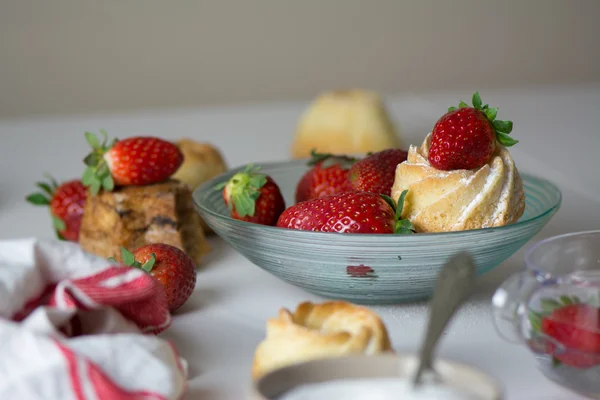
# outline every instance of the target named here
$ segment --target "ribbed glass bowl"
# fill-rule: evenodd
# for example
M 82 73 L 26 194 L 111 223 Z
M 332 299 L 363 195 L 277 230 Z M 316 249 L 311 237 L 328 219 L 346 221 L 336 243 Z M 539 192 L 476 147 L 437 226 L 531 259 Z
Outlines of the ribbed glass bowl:
M 194 191 L 194 202 L 201 216 L 216 233 L 254 264 L 283 280 L 318 295 L 363 304 L 393 304 L 429 298 L 432 293 L 437 273 L 448 257 L 462 250 L 468 250 L 475 259 L 478 274 L 482 274 L 496 267 L 519 249 L 545 225 L 560 207 L 561 193 L 556 186 L 545 180 L 522 174 L 526 197 L 526 208 L 523 216 L 517 223 L 502 227 L 455 232 L 406 235 L 378 234 L 343 234 L 292 230 L 249 223 L 231 218 L 220 191 L 213 189 L 216 185 L 227 180 L 244 166 L 229 171 L 205 183 Z M 288 206 L 293 204 L 296 184 L 307 169 L 306 160 L 259 164 L 262 172 L 271 176 L 279 185 Z

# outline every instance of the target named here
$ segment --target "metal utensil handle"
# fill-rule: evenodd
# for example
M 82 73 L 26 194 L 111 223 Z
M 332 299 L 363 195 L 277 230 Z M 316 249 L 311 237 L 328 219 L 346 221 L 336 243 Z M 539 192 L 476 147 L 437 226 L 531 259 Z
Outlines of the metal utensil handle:
M 434 290 L 434 294 L 429 307 L 429 319 L 425 338 L 420 351 L 420 364 L 414 379 L 414 384 L 418 386 L 423 372 L 428 369 L 432 369 L 433 359 L 433 354 L 440 337 L 448 323 L 462 304 L 471 294 L 475 278 L 475 266 L 472 257 L 466 252 L 461 252 L 450 258 L 443 267 L 438 275 Z

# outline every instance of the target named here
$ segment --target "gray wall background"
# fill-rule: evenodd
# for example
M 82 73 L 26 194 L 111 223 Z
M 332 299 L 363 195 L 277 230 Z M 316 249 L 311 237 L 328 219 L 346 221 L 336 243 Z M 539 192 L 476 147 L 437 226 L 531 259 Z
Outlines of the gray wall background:
M 480 89 L 550 84 L 600 82 L 600 0 L 309 0 L 0 0 L 0 117 L 55 113 L 75 113 L 161 107 L 176 107 L 299 99 L 309 99 L 322 90 L 341 87 L 367 87 L 387 94 L 458 89 Z

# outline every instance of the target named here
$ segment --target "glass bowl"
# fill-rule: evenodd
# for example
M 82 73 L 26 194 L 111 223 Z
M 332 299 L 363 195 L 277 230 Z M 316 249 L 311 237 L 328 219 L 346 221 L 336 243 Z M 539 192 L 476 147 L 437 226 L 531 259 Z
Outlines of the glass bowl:
M 525 254 L 526 269 L 508 278 L 497 290 L 492 299 L 495 323 L 500 335 L 508 341 L 525 344 L 534 354 L 544 375 L 562 386 L 589 397 L 600 400 L 600 230 L 559 235 L 542 241 L 532 246 Z
M 378 234 L 346 234 L 292 230 L 249 223 L 231 218 L 220 191 L 214 189 L 216 185 L 228 180 L 232 175 L 244 169 L 244 166 L 225 173 L 201 185 L 193 194 L 195 204 L 202 217 L 215 232 L 251 262 L 283 280 L 318 295 L 363 304 L 394 304 L 425 299 L 431 295 L 439 270 L 448 257 L 462 250 L 468 250 L 474 257 L 478 274 L 483 274 L 500 264 L 519 249 L 539 231 L 558 210 L 561 202 L 561 194 L 558 188 L 548 181 L 522 174 L 526 197 L 526 208 L 523 216 L 517 223 L 502 227 L 455 232 L 406 235 Z M 304 159 L 284 162 L 259 164 L 262 172 L 271 176 L 279 185 L 287 205 L 293 204 L 296 184 L 308 168 Z

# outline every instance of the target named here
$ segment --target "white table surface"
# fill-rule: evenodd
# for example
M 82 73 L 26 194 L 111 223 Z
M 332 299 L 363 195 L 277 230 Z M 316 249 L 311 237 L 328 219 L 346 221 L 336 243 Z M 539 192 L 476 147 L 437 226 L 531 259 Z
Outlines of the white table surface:
M 46 117 L 0 121 L 0 239 L 34 236 L 53 237 L 47 211 L 27 204 L 22 200 L 45 171 L 62 180 L 79 176 L 82 170 L 81 160 L 88 150 L 82 132 L 104 128 L 112 135 L 122 137 L 138 134 L 156 135 L 171 139 L 186 137 L 209 141 L 221 148 L 230 166 L 253 162 L 287 159 L 296 120 L 306 103 L 283 103 L 279 104 L 179 110 L 169 110 L 62 117 Z M 249 373 L 254 347 L 263 338 L 265 321 L 283 306 L 292 308 L 301 301 L 322 299 L 274 278 L 249 262 L 218 238 L 212 238 L 211 243 L 214 248 L 199 273 L 196 290 L 190 299 L 177 313 L 172 326 L 163 336 L 173 341 L 190 365 L 189 399 L 241 399 L 249 383 Z M 511 151 L 519 169 L 552 180 L 563 191 L 563 207 L 534 240 L 562 233 L 600 228 L 600 169 L 597 161 L 600 151 L 600 84 L 575 87 L 550 87 L 533 89 L 482 91 L 484 101 L 500 108 L 499 118 L 513 120 L 515 125 L 513 136 L 521 141 Z M 440 355 L 477 365 L 497 377 L 504 386 L 507 400 L 574 400 L 578 397 L 547 380 L 537 371 L 533 357 L 524 347 L 503 342 L 496 333 L 492 324 L 489 301 L 494 288 L 512 272 L 522 267 L 522 249 L 496 269 L 479 279 L 476 294 L 461 311 L 449 328 L 439 350 Z M 406 95 L 388 100 L 388 106 L 400 125 L 407 142 L 418 144 L 448 106 L 457 104 L 459 99 L 470 100 L 471 91 L 422 95 Z M 412 351 L 418 345 L 426 316 L 425 303 L 392 306 L 373 307 L 385 320 L 396 351 Z

